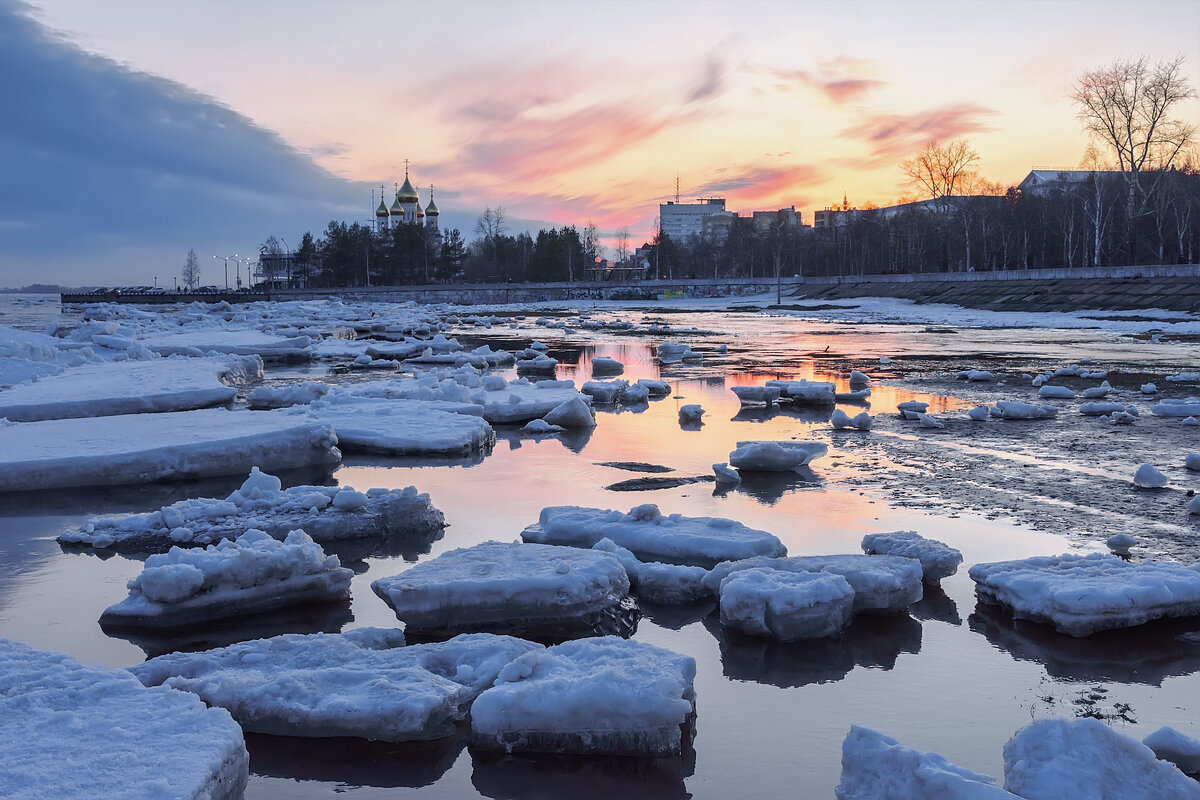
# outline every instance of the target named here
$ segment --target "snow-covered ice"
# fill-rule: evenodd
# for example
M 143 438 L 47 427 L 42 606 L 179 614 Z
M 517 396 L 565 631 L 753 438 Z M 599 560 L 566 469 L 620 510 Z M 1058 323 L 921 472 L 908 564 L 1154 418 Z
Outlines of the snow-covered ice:
M 692 424 L 699 423 L 705 411 L 699 404 L 687 404 L 680 407 L 678 411 L 679 420 L 681 424 L 690 423 Z
M 480 630 L 551 635 L 591 635 L 622 623 L 626 610 L 624 604 L 630 589 L 628 576 L 616 556 L 592 550 L 551 545 L 487 542 L 475 546 L 452 550 L 401 573 L 375 580 L 371 588 L 392 608 L 408 630 L 433 635 Z
M 835 636 L 843 631 L 851 619 L 855 593 L 843 576 L 826 572 L 792 572 L 763 567 L 731 572 L 720 584 L 720 617 L 723 624 L 748 634 L 787 642 Z
M 974 421 L 986 421 L 989 416 L 990 410 L 988 405 L 979 405 L 974 407 L 967 412 L 969 418 Z
M 646 387 L 650 397 L 663 397 L 669 395 L 671 391 L 669 384 L 663 381 L 643 378 L 644 379 L 638 379 L 637 384 Z
M 595 414 L 582 397 L 574 397 L 558 404 L 545 414 L 543 418 L 546 423 L 568 429 L 592 428 L 596 426 Z
M 240 355 L 256 355 L 269 362 L 290 361 L 307 361 L 310 357 L 311 338 L 305 335 L 285 337 L 253 329 L 223 329 L 209 326 L 201 329 L 171 333 L 150 333 L 139 338 L 140 343 L 153 351 L 163 355 L 197 355 L 212 352 Z
M 702 567 L 640 560 L 631 551 L 616 544 L 612 540 L 605 538 L 596 543 L 593 548 L 616 555 L 629 576 L 631 587 L 641 599 L 662 604 L 686 604 L 713 597 L 712 593 L 703 582 L 708 571 Z
M 730 389 L 738 398 L 742 405 L 763 404 L 770 404 L 778 401 L 781 394 L 780 388 L 773 386 L 734 386 Z
M 695 712 L 695 659 L 648 644 L 611 637 L 569 642 L 521 656 L 500 671 L 493 687 L 481 693 L 471 709 L 471 747 L 502 752 L 535 752 L 596 755 L 645 756 L 679 755 L 684 747 L 685 724 Z
M 0 416 L 16 422 L 140 413 L 180 411 L 222 405 L 232 401 L 238 390 L 226 382 L 247 382 L 262 378 L 262 362 L 256 357 L 163 358 L 84 365 L 0 391 Z
M 808 464 L 814 459 L 824 456 L 828 451 L 828 447 L 821 442 L 782 440 L 778 441 L 737 441 L 736 449 L 730 453 L 728 463 L 739 470 L 769 472 L 789 471 Z
M 1052 399 L 1069 399 L 1074 397 L 1074 393 L 1069 387 L 1047 384 L 1040 387 L 1038 391 L 1038 396 L 1043 398 Z
M 247 404 L 252 409 L 263 409 L 284 408 L 296 405 L 306 405 L 324 396 L 333 388 L 328 384 L 312 381 L 304 381 L 300 383 L 283 386 L 258 386 L 251 391 L 247 398 Z
M 922 401 L 913 401 L 911 400 L 897 403 L 897 411 L 904 417 L 906 412 L 912 412 L 920 414 L 926 413 L 930 404 Z
M 1074 719 L 1045 719 L 1036 721 L 1017 732 L 1004 748 L 1005 789 L 1027 800 L 1062 800 L 1066 798 L 1101 798 L 1107 800 L 1200 800 L 1200 784 L 1184 775 L 1172 764 L 1158 759 L 1149 747 L 1093 718 Z
M 458 636 L 445 642 L 404 646 L 404 638 L 400 631 L 364 628 L 341 634 L 290 634 L 240 643 L 199 653 L 171 653 L 129 668 L 147 686 L 162 684 L 199 695 L 206 703 L 226 709 L 249 732 L 316 738 L 349 736 L 386 741 L 431 740 L 451 734 L 479 693 L 491 685 L 503 667 L 522 655 L 543 649 L 541 645 L 510 637 L 483 633 Z
M 924 580 L 934 582 L 939 581 L 956 573 L 958 566 L 963 560 L 961 552 L 940 541 L 923 537 L 914 531 L 894 531 L 896 532 L 867 534 L 863 539 L 861 544 L 865 554 L 893 555 L 916 559 L 921 563 Z
M 720 462 L 712 465 L 714 472 L 715 480 L 718 485 L 733 485 L 741 482 L 741 477 L 739 473 L 725 462 Z
M 624 364 L 610 357 L 602 356 L 596 356 L 591 361 L 593 375 L 604 374 L 621 374 L 624 370 Z
M 618 402 L 622 397 L 624 392 L 628 386 L 628 381 L 618 379 L 607 381 L 586 381 L 580 389 L 581 393 L 590 396 L 594 403 L 609 404 Z
M 1200 452 L 1189 452 L 1185 455 L 1184 464 L 1185 468 L 1189 470 L 1200 471 Z
M 279 540 L 298 527 L 322 545 L 348 540 L 385 539 L 407 535 L 438 536 L 445 525 L 444 514 L 432 505 L 428 496 L 410 486 L 403 489 L 372 488 L 364 494 L 333 486 L 297 486 L 283 491 L 280 480 L 255 468 L 241 487 L 224 499 L 200 498 L 181 500 L 158 511 L 91 518 L 79 527 L 68 529 L 57 538 L 60 543 L 126 552 L 161 552 L 176 544 L 188 546 L 206 545 L 238 536 L 250 529 L 261 529 Z M 348 508 L 347 494 L 359 495 L 361 501 Z
M 1185 735 L 1179 731 L 1168 726 L 1163 726 L 1145 737 L 1141 742 L 1153 751 L 1158 759 L 1172 763 L 1184 773 L 1193 775 L 1200 774 L 1200 740 Z
M 1174 399 L 1165 399 L 1151 406 L 1151 411 L 1155 416 L 1174 417 L 1188 417 L 1200 415 L 1200 398 L 1190 397 L 1184 400 Z
M 951 763 L 938 753 L 916 751 L 900 745 L 898 741 L 868 728 L 853 725 L 843 742 L 841 779 L 835 791 L 837 800 L 1011 800 L 1018 797 L 996 786 L 994 778 L 968 770 Z
M 522 432 L 538 435 L 558 433 L 567 430 L 562 426 L 550 424 L 543 419 L 534 419 L 525 424 L 521 429 Z
M 897 556 L 879 555 L 842 554 L 823 556 L 797 556 L 781 558 L 757 557 L 715 565 L 705 580 L 705 584 L 717 592 L 724 578 L 735 571 L 763 567 L 794 572 L 826 572 L 843 576 L 855 591 L 854 612 L 891 612 L 903 610 L 923 597 L 923 572 L 919 560 Z
M 852 370 L 849 376 L 849 383 L 851 387 L 867 386 L 871 384 L 871 378 L 863 372 L 856 370 Z
M 995 380 L 995 375 L 990 371 L 975 369 L 970 369 L 961 371 L 955 374 L 958 379 L 966 380 L 972 382 L 990 382 Z
M 348 599 L 352 571 L 341 566 L 337 556 L 327 556 L 320 546 L 300 530 L 292 531 L 282 542 L 262 531 L 250 530 L 235 540 L 227 539 L 203 549 L 172 547 L 168 553 L 149 556 L 141 573 L 128 583 L 129 597 L 105 610 L 100 619 L 101 625 L 125 628 L 164 628 L 267 612 L 292 605 Z
M 1147 463 L 1143 463 L 1137 469 L 1133 479 L 1134 485 L 1140 488 L 1161 488 L 1166 486 L 1169 482 L 1168 478 L 1151 464 Z
M 337 435 L 340 447 L 348 452 L 370 452 L 401 456 L 427 455 L 431 456 L 464 455 L 489 448 L 495 442 L 495 434 L 490 424 L 482 418 L 483 407 L 475 404 L 443 401 L 391 400 L 352 396 L 336 393 L 315 401 L 307 407 L 318 419 L 331 425 Z
M 1123 555 L 1129 554 L 1131 548 L 1137 544 L 1137 538 L 1124 533 L 1120 533 L 1106 539 L 1105 543 L 1109 550 L 1116 554 Z
M 1000 400 L 994 404 L 995 414 L 1007 420 L 1028 420 L 1053 418 L 1057 415 L 1058 407 L 1051 405 L 1038 405 L 1015 401 L 1008 401 Z
M 1133 563 L 1109 554 L 1068 555 L 976 564 L 969 571 L 981 600 L 1008 607 L 1015 617 L 1053 624 L 1060 632 L 1079 637 L 1102 630 L 1135 626 L 1161 617 L 1182 617 L 1200 614 L 1200 572 L 1174 562 L 1145 561 Z
M 1157 393 L 1158 390 L 1156 384 L 1151 382 L 1141 385 L 1140 392 L 1144 394 L 1152 394 Z
M 255 465 L 271 470 L 338 464 L 341 459 L 332 427 L 310 416 L 279 411 L 257 412 L 209 409 L 169 413 L 55 420 L 13 424 L 0 427 L 0 492 L 91 486 L 125 485 L 213 476 L 245 474 Z
M 778 388 L 781 393 L 781 399 L 785 399 L 797 404 L 815 405 L 820 406 L 833 405 L 836 401 L 836 394 L 835 385 L 830 382 L 811 381 L 801 380 L 769 380 L 765 382 L 764 386 Z
M 675 362 L 687 360 L 699 360 L 703 358 L 702 354 L 692 350 L 688 344 L 677 342 L 663 342 L 657 346 L 656 353 L 661 362 Z
M 21 643 L 0 638 L 0 739 L 4 744 L 4 759 L 0 769 L 0 796 L 33 800 L 91 800 L 98 798 L 180 798 L 184 800 L 234 800 L 241 797 L 248 778 L 248 756 L 241 727 L 222 709 L 210 709 L 195 696 L 163 688 L 146 688 L 129 672 L 82 665 L 66 655 L 38 650 Z
M 544 507 L 539 516 L 539 521 L 522 531 L 522 538 L 528 542 L 589 548 L 606 538 L 631 551 L 641 560 L 710 567 L 723 561 L 733 561 L 756 556 L 783 556 L 787 550 L 776 536 L 764 531 L 752 529 L 730 519 L 710 517 L 687 517 L 677 514 L 663 515 L 654 504 L 635 506 L 628 514 L 613 510 L 569 506 Z

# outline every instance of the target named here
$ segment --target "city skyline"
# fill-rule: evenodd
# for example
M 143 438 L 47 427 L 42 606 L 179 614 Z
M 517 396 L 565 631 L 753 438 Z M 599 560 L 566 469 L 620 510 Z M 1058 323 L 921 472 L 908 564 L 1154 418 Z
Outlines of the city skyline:
M 434 182 L 445 228 L 459 227 L 467 237 L 482 208 L 504 206 L 514 228 L 594 223 L 606 232 L 628 227 L 634 239 L 650 238 L 659 202 L 674 198 L 677 174 L 681 200 L 717 194 L 742 213 L 795 205 L 812 222 L 812 212 L 841 201 L 887 205 L 908 193 L 898 164 L 928 141 L 965 137 L 980 154 L 983 177 L 1014 185 L 1035 165 L 1076 166 L 1088 144 L 1067 94 L 1079 73 L 1119 57 L 1186 58 L 1184 69 L 1194 88 L 1200 84 L 1200 65 L 1194 33 L 1200 26 L 1200 5 L 1189 3 L 759 3 L 625 4 L 346 3 L 68 2 L 0 3 L 3 73 L 41 65 L 27 90 L 0 87 L 0 99 L 18 110 L 0 157 L 11 163 L 19 198 L 0 206 L 2 284 L 22 283 L 12 271 L 37 255 L 50 278 L 70 282 L 102 265 L 138 265 L 199 251 L 255 247 L 272 234 L 298 238 L 307 229 L 318 235 L 330 219 L 366 220 L 371 190 L 403 179 L 405 158 L 424 202 Z M 104 233 L 83 230 L 74 241 L 46 241 L 64 205 L 79 199 Z M 1200 105 L 1191 99 L 1179 115 L 1200 119 Z

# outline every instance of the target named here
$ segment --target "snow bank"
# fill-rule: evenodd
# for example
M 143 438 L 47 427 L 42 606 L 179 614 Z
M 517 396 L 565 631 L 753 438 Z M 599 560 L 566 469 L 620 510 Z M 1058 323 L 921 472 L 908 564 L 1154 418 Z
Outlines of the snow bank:
M 781 440 L 782 441 L 739 441 L 735 450 L 730 453 L 728 464 L 740 470 L 772 472 L 793 470 L 798 467 L 806 465 L 814 459 L 825 455 L 828 451 L 827 445 L 818 442 Z
M 843 742 L 841 780 L 835 791 L 838 800 L 1001 800 L 1018 797 L 994 785 L 995 779 L 952 764 L 937 753 L 916 751 L 902 746 L 896 740 L 870 729 L 854 725 Z
M 839 555 L 776 558 L 759 557 L 718 564 L 706 575 L 705 584 L 717 592 L 726 576 L 739 570 L 763 567 L 792 572 L 825 572 L 843 576 L 855 591 L 853 613 L 868 611 L 891 612 L 902 610 L 923 597 L 921 564 L 914 559 L 896 556 L 847 554 Z
M 487 542 L 474 547 L 452 550 L 397 575 L 376 579 L 370 586 L 395 612 L 409 630 L 431 635 L 480 630 L 520 633 L 544 631 L 569 635 L 592 635 L 598 630 L 620 624 L 630 586 L 627 574 L 616 557 L 597 551 L 551 545 Z
M 250 528 L 262 530 L 281 540 L 292 530 L 301 528 L 316 541 L 323 544 L 356 539 L 386 539 L 406 535 L 436 536 L 446 526 L 443 513 L 431 505 L 428 494 L 421 494 L 412 486 L 401 489 L 372 488 L 361 496 L 364 502 L 348 508 L 344 497 L 348 490 L 337 486 L 298 486 L 282 491 L 280 480 L 253 467 L 247 481 L 225 499 L 201 498 L 183 500 L 153 512 L 92 518 L 77 528 L 67 529 L 58 538 L 59 543 L 109 549 L 120 552 L 160 552 L 175 544 L 189 546 L 204 545 L 236 537 Z
M 878 554 L 899 556 L 917 559 L 921 564 L 924 581 L 937 582 L 956 573 L 958 566 L 963 560 L 961 552 L 940 541 L 922 537 L 914 531 L 895 531 L 897 532 L 869 534 L 864 536 L 861 545 L 865 554 Z
M 566 643 L 523 655 L 501 671 L 493 687 L 482 693 L 471 708 L 471 747 L 502 752 L 541 752 L 565 754 L 640 756 L 680 755 L 684 742 L 684 725 L 695 712 L 694 678 L 697 666 L 693 658 L 639 642 L 607 637 Z
M 250 530 L 235 540 L 225 539 L 202 550 L 173 547 L 167 554 L 149 556 L 142 572 L 128 583 L 129 597 L 105 610 L 99 621 L 103 626 L 151 628 L 173 627 L 271 611 L 293 605 L 347 599 L 353 571 L 341 567 L 337 556 L 326 556 L 320 545 L 300 530 L 293 531 L 281 542 L 263 531 Z
M 841 633 L 850 622 L 855 593 L 843 576 L 824 572 L 791 572 L 763 567 L 731 572 L 720 584 L 720 617 L 723 624 L 751 635 L 770 638 L 786 642 L 835 636 Z
M 526 528 L 522 533 L 523 540 L 529 542 L 590 548 L 606 538 L 629 550 L 640 560 L 710 567 L 723 561 L 733 561 L 756 556 L 783 556 L 787 551 L 780 540 L 768 532 L 752 529 L 730 519 L 707 517 L 685 517 L 678 514 L 663 516 L 656 505 L 646 504 L 632 508 L 628 514 L 613 510 L 567 506 L 544 507 L 539 516 L 539 522 Z
M 129 670 L 148 686 L 162 684 L 194 693 L 208 703 L 228 710 L 246 731 L 313 738 L 348 736 L 384 741 L 431 740 L 451 734 L 479 693 L 491 684 L 504 666 L 524 654 L 543 649 L 535 643 L 486 633 L 459 636 L 446 642 L 405 646 L 401 632 L 366 628 L 342 634 L 291 634 L 241 643 L 200 653 L 174 653 L 154 658 Z
M 482 418 L 483 406 L 467 403 L 454 403 L 446 401 L 388 400 L 350 396 L 338 393 L 313 402 L 308 408 L 316 418 L 332 426 L 342 449 L 348 452 L 367 452 L 403 456 L 427 455 L 432 456 L 465 455 L 492 447 L 495 440 L 493 428 Z
M 270 470 L 337 464 L 341 460 L 332 428 L 310 416 L 279 411 L 257 412 L 212 409 L 168 413 L 19 423 L 0 427 L 0 492 L 113 485 L 138 485 L 146 482 L 244 474 L 254 465 Z
M 1059 800 L 1072 797 L 1093 797 L 1108 800 L 1200 800 L 1200 784 L 1187 777 L 1171 764 L 1158 760 L 1150 748 L 1134 739 L 1118 732 L 1096 719 L 1086 718 L 1076 720 L 1054 719 L 1039 720 L 1018 731 L 1004 747 L 1005 789 L 1029 800 Z
M 186 800 L 230 800 L 241 797 L 248 778 L 248 757 L 241 729 L 223 709 L 211 709 L 191 695 L 163 688 L 146 689 L 129 672 L 82 665 L 65 655 L 37 650 L 20 643 L 0 638 L 0 741 L 4 741 L 4 762 L 0 769 L 0 795 L 11 798 L 67 800 L 93 800 L 97 798 L 182 798 Z
M 28 383 L 0 391 L 0 416 L 15 422 L 188 410 L 226 404 L 234 399 L 237 389 L 227 385 L 225 381 L 247 381 L 262 378 L 262 361 L 256 357 L 228 358 L 176 358 L 83 365 Z
M 1079 637 L 1102 630 L 1135 626 L 1162 617 L 1180 617 L 1200 614 L 1200 572 L 1172 562 L 1129 562 L 1109 554 L 1038 557 L 1021 560 L 977 564 L 969 570 L 981 601 L 1007 606 L 1015 617 L 1053 624 L 1060 632 Z

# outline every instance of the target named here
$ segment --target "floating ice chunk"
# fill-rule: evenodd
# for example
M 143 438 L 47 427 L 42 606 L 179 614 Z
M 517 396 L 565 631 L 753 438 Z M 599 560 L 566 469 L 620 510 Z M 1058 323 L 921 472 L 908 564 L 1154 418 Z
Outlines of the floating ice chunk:
M 562 432 L 567 428 L 557 425 L 553 425 L 547 422 L 543 419 L 536 419 L 527 423 L 521 428 L 522 432 L 534 434 L 546 434 Z
M 1126 406 L 1122 404 L 1113 402 L 1094 402 L 1082 402 L 1079 407 L 1080 414 L 1086 416 L 1094 416 L 1111 414 L 1117 412 L 1127 412 L 1128 410 Z
M 1143 384 L 1140 388 L 1141 393 L 1146 394 L 1152 394 L 1157 393 L 1158 390 L 1156 384 L 1151 382 L 1149 383 Z
M 650 394 L 649 388 L 641 384 L 636 383 L 627 387 L 622 393 L 621 400 L 625 405 L 629 406 L 648 402 Z
M 660 360 L 666 362 L 671 362 L 685 360 L 698 360 L 703 358 L 702 354 L 691 350 L 688 344 L 677 342 L 663 342 L 656 347 L 656 354 Z
M 530 349 L 544 352 L 550 349 L 548 345 L 540 341 L 535 341 L 530 344 L 528 349 Z
M 1127 534 L 1119 533 L 1106 539 L 1106 546 L 1114 553 L 1119 554 L 1128 555 L 1132 547 L 1137 544 L 1137 539 Z
M 838 800 L 964 800 L 1012 800 L 1018 797 L 998 787 L 993 778 L 952 764 L 937 753 L 916 751 L 902 746 L 896 740 L 870 729 L 854 725 L 843 742 L 841 779 L 835 791 Z
M 19 423 L 0 427 L 0 492 L 132 484 L 213 476 L 245 474 L 254 463 L 271 470 L 335 464 L 341 460 L 332 428 L 310 416 L 277 412 L 206 410 Z M 80 442 L 88 442 L 82 453 Z
M 141 343 L 149 349 L 162 355 L 187 355 L 197 352 L 214 352 L 238 355 L 257 355 L 265 361 L 276 362 L 309 361 L 312 341 L 309 336 L 284 337 L 252 329 L 224 329 L 207 327 L 200 329 L 176 333 L 154 333 L 141 336 Z
M 969 369 L 956 373 L 956 378 L 967 380 L 973 382 L 990 382 L 995 380 L 995 376 L 992 372 L 978 369 Z
M 782 441 L 739 441 L 735 450 L 730 453 L 729 464 L 740 470 L 774 472 L 792 470 L 808 464 L 814 459 L 825 455 L 828 451 L 827 445 L 818 442 L 781 440 Z
M 592 371 L 594 375 L 599 374 L 619 374 L 624 372 L 624 364 L 612 358 L 604 356 L 597 356 L 592 359 Z
M 1032 380 L 1032 385 L 1036 387 L 1041 387 L 1045 384 L 1048 379 L 1046 375 L 1042 374 L 1037 374 Z
M 863 431 L 869 431 L 872 426 L 872 419 L 869 413 L 864 410 L 851 419 L 851 425 L 857 429 Z
M 534 358 L 520 359 L 516 361 L 516 369 L 518 373 L 534 372 L 536 373 L 545 372 L 554 373 L 559 360 L 540 354 Z
M 871 396 L 872 392 L 868 386 L 860 389 L 847 392 L 835 392 L 835 402 L 860 402 L 865 401 Z
M 609 381 L 586 381 L 579 391 L 589 396 L 597 403 L 608 404 L 618 402 L 628 385 L 628 381 L 618 379 Z
M 897 409 L 903 417 L 904 412 L 911 412 L 923 414 L 927 412 L 930 403 L 918 401 L 905 401 L 897 404 Z
M 968 411 L 968 417 L 975 421 L 985 421 L 989 415 L 989 406 L 985 405 L 980 405 L 973 408 Z
M 720 562 L 737 560 L 755 556 L 778 556 L 787 554 L 781 540 L 768 532 L 752 529 L 732 520 L 712 517 L 686 517 L 676 514 L 663 516 L 656 505 L 646 504 L 633 508 L 627 515 L 611 510 L 570 506 L 547 507 L 542 510 L 537 523 L 526 528 L 521 537 L 528 542 L 589 547 L 606 538 L 631 551 L 638 559 L 708 567 Z
M 970 569 L 970 577 L 977 583 L 976 590 L 982 601 L 1009 607 L 1015 617 L 1053 624 L 1061 632 L 1080 638 L 1100 630 L 1135 626 L 1162 617 L 1179 617 L 1200 614 L 1200 572 L 1172 562 L 1143 561 L 1135 564 L 1109 554 L 1038 557 L 1021 560 L 977 564 Z
M 366 628 L 343 634 L 282 635 L 197 653 L 171 653 L 129 669 L 146 685 L 162 684 L 196 694 L 207 703 L 227 709 L 245 730 L 259 733 L 316 738 L 347 736 L 386 741 L 428 740 L 447 736 L 466 715 L 472 701 L 494 680 L 504 666 L 523 655 L 543 648 L 538 644 L 510 637 L 485 634 L 462 635 L 443 643 L 405 645 L 401 632 Z
M 686 604 L 713 597 L 703 580 L 708 571 L 702 567 L 639 560 L 631 551 L 616 544 L 612 540 L 605 538 L 595 544 L 592 549 L 611 553 L 617 556 L 629 576 L 631 586 L 641 599 L 663 604 Z
M 225 499 L 203 498 L 183 500 L 155 512 L 92 518 L 78 528 L 68 529 L 57 538 L 60 543 L 110 549 L 119 552 L 162 552 L 174 544 L 196 546 L 235 538 L 250 528 L 261 529 L 281 540 L 293 529 L 301 528 L 316 541 L 325 545 L 341 541 L 371 539 L 388 540 L 401 536 L 417 536 L 429 540 L 440 537 L 445 521 L 442 512 L 432 506 L 428 494 L 421 494 L 412 486 L 402 489 L 371 489 L 365 495 L 367 502 L 353 508 L 337 507 L 333 500 L 343 492 L 338 487 L 300 486 L 281 491 L 279 479 L 254 469 L 241 488 Z
M 1151 407 L 1151 411 L 1155 416 L 1176 417 L 1188 417 L 1200 415 L 1200 398 L 1190 397 L 1185 400 L 1171 399 L 1163 400 Z
M 1198 419 L 1194 416 L 1189 416 L 1181 420 L 1180 424 L 1186 426 L 1196 426 L 1200 425 L 1200 419 Z
M 680 423 L 699 423 L 705 411 L 699 404 L 688 404 L 680 407 L 678 413 Z
M 842 429 L 848 427 L 853 427 L 852 418 L 840 409 L 834 409 L 831 416 L 831 424 L 836 429 Z
M 730 389 L 738 398 L 742 405 L 761 404 L 771 404 L 779 400 L 781 392 L 780 387 L 770 386 L 735 386 Z
M 309 381 L 305 381 L 298 384 L 274 387 L 268 386 L 259 386 L 252 390 L 247 399 L 248 406 L 252 409 L 268 409 L 289 407 L 295 405 L 306 405 L 327 394 L 332 387 L 324 383 Z
M 1163 726 L 1144 738 L 1141 742 L 1152 750 L 1158 759 L 1172 763 L 1182 772 L 1193 775 L 1200 773 L 1200 740 L 1189 737 L 1168 726 Z
M 1190 452 L 1185 455 L 1184 464 L 1185 468 L 1189 470 L 1195 470 L 1200 471 L 1200 452 Z
M 737 571 L 728 575 L 720 584 L 720 617 L 723 624 L 751 635 L 789 641 L 836 636 L 844 630 L 851 618 L 855 592 L 843 576 L 824 572 L 791 572 L 762 567 Z
M 794 403 L 820 406 L 833 405 L 836 401 L 836 392 L 835 385 L 830 382 L 809 381 L 802 379 L 797 381 L 781 380 L 767 380 L 764 386 L 780 388 L 781 399 L 787 399 Z
M 504 752 L 543 752 L 568 754 L 638 756 L 680 755 L 683 745 L 684 725 L 695 712 L 694 678 L 697 664 L 693 658 L 640 642 L 606 637 L 566 643 L 522 656 L 501 671 L 493 687 L 482 693 L 472 706 L 470 744 L 474 748 Z
M 939 581 L 956 573 L 958 566 L 963 560 L 961 552 L 940 541 L 923 537 L 913 531 L 895 531 L 897 532 L 869 534 L 864 537 L 861 545 L 865 554 L 893 555 L 917 559 L 921 564 L 924 580 L 934 582 Z
M 920 562 L 915 559 L 897 556 L 846 554 L 840 555 L 776 558 L 760 557 L 721 563 L 710 570 L 704 582 L 712 589 L 717 590 L 726 576 L 738 570 L 763 567 L 794 572 L 827 572 L 843 576 L 855 591 L 854 612 L 872 611 L 887 612 L 900 611 L 923 597 L 922 579 L 923 573 Z
M 945 424 L 932 415 L 924 414 L 918 414 L 918 419 L 923 427 L 929 428 L 940 429 L 945 428 Z
M 1161 488 L 1166 486 L 1169 482 L 1166 476 L 1164 475 L 1149 463 L 1144 463 L 1137 468 L 1133 481 L 1135 486 L 1142 488 Z
M 1166 376 L 1165 380 L 1172 382 L 1200 382 L 1200 372 L 1182 372 L 1174 375 Z
M 871 378 L 864 373 L 857 370 L 852 370 L 849 377 L 849 383 L 851 387 L 860 386 L 866 386 L 871 384 Z
M 1172 764 L 1158 760 L 1150 748 L 1133 738 L 1117 732 L 1097 719 L 1085 718 L 1076 720 L 1056 719 L 1038 720 L 1018 731 L 1004 747 L 1005 789 L 1027 800 L 1058 800 L 1069 797 L 1095 797 L 1107 800 L 1145 800 L 1152 798 L 1179 800 L 1200 800 L 1200 784 L 1187 777 Z
M 650 396 L 657 397 L 670 395 L 671 391 L 669 384 L 663 381 L 642 378 L 638 380 L 637 384 L 645 387 L 648 391 Z
M 338 394 L 314 401 L 309 407 L 318 419 L 333 426 L 343 451 L 384 453 L 392 455 L 463 455 L 490 447 L 495 441 L 494 431 L 482 417 L 483 407 L 475 404 L 414 400 L 387 400 Z
M 736 470 L 729 467 L 726 462 L 712 464 L 717 485 L 733 485 L 741 482 L 740 474 Z
M 1026 420 L 1054 418 L 1059 410 L 1054 405 L 1037 405 L 1016 401 L 1001 401 L 996 402 L 994 408 L 998 415 L 1007 420 Z
M 1093 399 L 1105 398 L 1112 388 L 1106 379 L 1100 386 L 1084 389 L 1082 395 L 1084 398 Z
M 247 781 L 249 760 L 241 729 L 225 710 L 209 708 L 195 696 L 162 688 L 147 689 L 129 672 L 82 665 L 66 655 L 38 650 L 8 639 L 0 639 L 0 682 L 6 687 L 0 697 L 0 741 L 4 742 L 4 764 L 0 787 L 5 796 L 65 800 L 124 797 L 163 797 L 203 800 L 240 797 Z
M 282 543 L 263 531 L 250 530 L 233 542 L 227 539 L 201 550 L 174 547 L 165 555 L 150 555 L 142 572 L 128 583 L 129 597 L 105 610 L 100 619 L 101 625 L 125 628 L 165 628 L 264 612 L 299 604 L 347 599 L 353 571 L 340 566 L 337 556 L 326 556 L 320 545 L 300 530 L 292 531 Z
M 1074 397 L 1074 393 L 1069 387 L 1054 385 L 1044 385 L 1039 388 L 1038 396 L 1043 398 L 1060 399 L 1069 399 Z
M 234 399 L 238 389 L 225 383 L 261 378 L 262 361 L 252 356 L 216 358 L 155 358 L 150 360 L 95 364 L 87 364 L 0 391 L 0 416 L 15 422 L 190 410 L 226 404 Z
M 397 575 L 376 579 L 370 586 L 393 609 L 409 630 L 434 635 L 483 630 L 519 633 L 545 633 L 549 635 L 591 635 L 618 630 L 628 614 L 629 578 L 617 558 L 597 551 L 543 544 L 509 544 L 489 542 L 467 548 L 452 550 Z
M 568 429 L 591 428 L 596 426 L 596 420 L 590 407 L 580 396 L 565 401 L 555 407 L 544 416 L 544 421 L 550 425 L 559 426 Z

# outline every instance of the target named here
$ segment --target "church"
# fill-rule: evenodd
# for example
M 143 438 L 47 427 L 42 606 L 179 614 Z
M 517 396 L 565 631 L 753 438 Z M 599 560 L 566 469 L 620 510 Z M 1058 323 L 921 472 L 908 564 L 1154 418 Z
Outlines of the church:
M 420 225 L 440 239 L 439 218 L 440 212 L 433 198 L 433 185 L 430 186 L 430 200 L 426 207 L 422 209 L 418 193 L 410 181 L 406 162 L 405 181 L 396 187 L 394 201 L 389 209 L 385 194 L 385 187 L 381 185 L 381 197 L 379 205 L 375 211 L 377 232 L 387 231 L 401 224 L 413 224 Z

